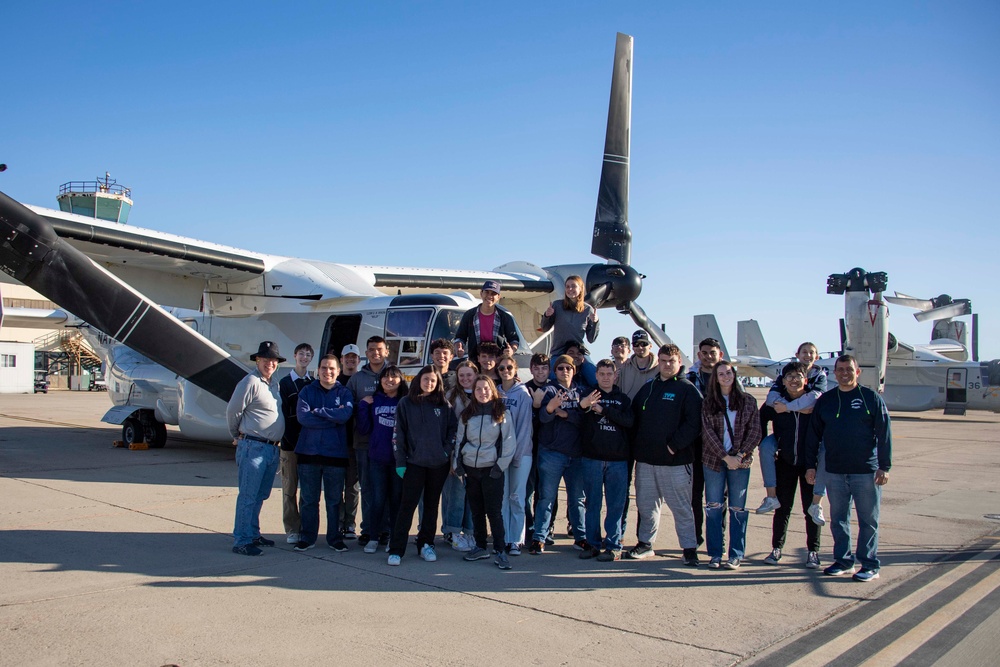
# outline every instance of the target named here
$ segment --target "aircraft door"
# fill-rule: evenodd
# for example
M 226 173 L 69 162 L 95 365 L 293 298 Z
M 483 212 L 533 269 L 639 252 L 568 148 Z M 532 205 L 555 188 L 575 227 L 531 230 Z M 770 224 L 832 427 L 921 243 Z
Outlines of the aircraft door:
M 425 364 L 425 351 L 429 326 L 434 310 L 429 308 L 413 309 L 389 309 L 386 314 L 385 327 L 385 337 L 389 352 L 388 361 L 402 367 L 419 367 Z
M 964 415 L 967 408 L 967 369 L 960 367 L 946 368 L 946 381 L 945 385 L 946 395 L 944 414 L 949 415 Z
M 358 342 L 358 335 L 362 320 L 361 314 L 338 314 L 328 318 L 324 330 L 320 348 L 316 352 L 317 359 L 328 353 L 335 354 L 339 357 L 344 347 L 349 344 L 354 344 Z M 364 357 L 364 348 L 360 356 Z

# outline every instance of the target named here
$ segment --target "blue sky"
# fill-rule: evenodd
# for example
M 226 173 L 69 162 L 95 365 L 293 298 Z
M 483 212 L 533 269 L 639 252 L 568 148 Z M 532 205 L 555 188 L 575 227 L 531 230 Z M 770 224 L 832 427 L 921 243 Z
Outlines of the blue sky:
M 0 10 L 4 99 L 0 107 L 0 189 L 23 202 L 54 207 L 58 184 L 110 172 L 135 195 L 132 224 L 267 252 L 354 263 L 489 269 L 515 259 L 543 265 L 592 261 L 589 254 L 616 30 L 635 36 L 630 220 L 634 239 L 633 265 L 648 276 L 640 302 L 687 349 L 693 314 L 715 312 L 733 349 L 737 319 L 757 318 L 775 356 L 788 356 L 802 339 L 814 340 L 822 350 L 836 349 L 843 299 L 825 294 L 826 276 L 858 267 L 889 272 L 889 288 L 926 298 L 943 292 L 970 299 L 981 316 L 981 357 L 1000 357 L 1000 297 L 996 288 L 1000 163 L 1000 6 L 996 2 L 818 2 L 609 3 L 117 3 L 12 3 Z M 926 342 L 930 326 L 916 324 L 909 310 L 893 307 L 891 328 L 903 341 Z M 595 352 L 636 327 L 612 311 L 602 311 L 603 333 Z

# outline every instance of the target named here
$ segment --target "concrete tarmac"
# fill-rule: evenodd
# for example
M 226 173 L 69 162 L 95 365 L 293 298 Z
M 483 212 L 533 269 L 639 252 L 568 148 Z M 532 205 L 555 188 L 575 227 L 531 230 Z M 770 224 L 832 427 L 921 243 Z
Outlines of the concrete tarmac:
M 751 514 L 746 564 L 736 571 L 683 568 L 669 511 L 665 508 L 654 559 L 605 563 L 579 560 L 559 521 L 557 545 L 543 555 L 512 558 L 513 571 L 501 572 L 489 561 L 465 563 L 457 551 L 438 545 L 439 562 L 422 562 L 411 544 L 401 567 L 388 567 L 384 552 L 367 556 L 354 541 L 347 553 L 334 553 L 322 542 L 304 554 L 293 552 L 282 535 L 279 479 L 261 514 L 262 532 L 279 543 L 256 559 L 230 553 L 236 487 L 235 449 L 188 440 L 172 428 L 166 449 L 134 452 L 110 447 L 121 430 L 98 421 L 110 404 L 104 394 L 53 392 L 47 395 L 3 395 L 0 405 L 0 665 L 398 664 L 653 664 L 657 665 L 810 664 L 992 664 L 1000 647 L 1000 416 L 982 413 L 950 418 L 937 413 L 894 415 L 894 468 L 883 495 L 879 554 L 883 564 L 880 580 L 864 584 L 806 569 L 804 519 L 796 509 L 780 567 L 762 563 L 770 548 L 771 517 Z M 755 508 L 763 494 L 757 466 L 751 476 L 750 505 Z M 833 541 L 825 527 L 821 557 L 828 565 Z M 635 544 L 633 521 L 625 544 Z

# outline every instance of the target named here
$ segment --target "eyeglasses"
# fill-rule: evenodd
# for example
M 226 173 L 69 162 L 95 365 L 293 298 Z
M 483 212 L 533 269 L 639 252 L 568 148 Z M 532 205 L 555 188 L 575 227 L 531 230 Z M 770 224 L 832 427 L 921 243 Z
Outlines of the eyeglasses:
M 503 366 L 498 366 L 498 370 L 501 371 L 512 371 L 516 369 L 513 365 L 501 365 Z
M 556 367 L 555 371 L 570 371 L 574 370 L 574 367 L 566 365 L 561 365 Z

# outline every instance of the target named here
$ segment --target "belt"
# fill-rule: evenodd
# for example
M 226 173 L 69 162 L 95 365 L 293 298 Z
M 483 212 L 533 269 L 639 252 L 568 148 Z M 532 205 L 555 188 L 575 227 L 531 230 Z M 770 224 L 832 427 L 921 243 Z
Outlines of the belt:
M 275 446 L 279 446 L 279 442 L 275 441 L 272 441 L 257 437 L 244 434 L 241 434 L 239 439 L 243 439 L 258 442 Z

